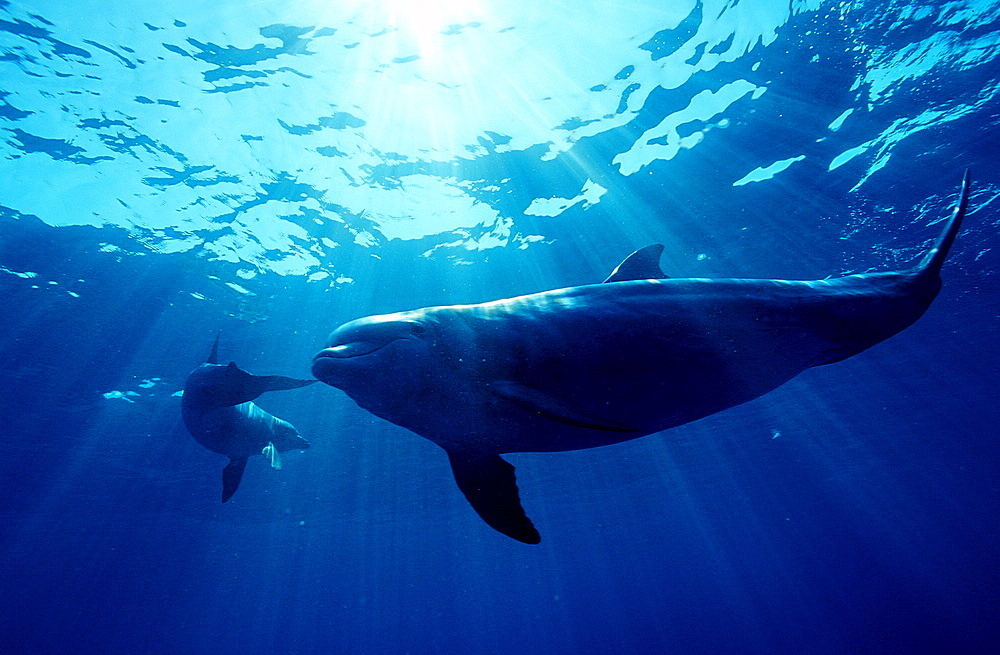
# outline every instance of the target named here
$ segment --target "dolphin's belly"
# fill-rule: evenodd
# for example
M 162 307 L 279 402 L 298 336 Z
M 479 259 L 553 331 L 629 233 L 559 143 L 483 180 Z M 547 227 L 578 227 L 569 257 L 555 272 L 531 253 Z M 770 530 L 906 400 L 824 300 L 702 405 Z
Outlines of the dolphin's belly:
M 468 395 L 463 398 L 449 397 L 447 388 L 436 395 L 440 400 L 433 420 L 416 422 L 413 415 L 394 421 L 446 447 L 453 446 L 496 452 L 542 452 L 576 450 L 613 444 L 669 429 L 710 415 L 761 396 L 788 381 L 806 367 L 785 363 L 760 366 L 757 377 L 740 376 L 752 366 L 734 366 L 722 356 L 700 360 L 675 361 L 653 366 L 623 370 L 619 362 L 612 366 L 595 366 L 585 373 L 572 367 L 551 369 L 543 379 L 526 376 L 522 387 L 543 398 L 544 402 L 530 404 L 496 396 L 486 386 L 475 404 L 467 402 Z M 570 423 L 575 416 L 582 416 L 598 427 L 583 427 Z M 564 420 L 559 414 L 564 407 L 571 421 Z

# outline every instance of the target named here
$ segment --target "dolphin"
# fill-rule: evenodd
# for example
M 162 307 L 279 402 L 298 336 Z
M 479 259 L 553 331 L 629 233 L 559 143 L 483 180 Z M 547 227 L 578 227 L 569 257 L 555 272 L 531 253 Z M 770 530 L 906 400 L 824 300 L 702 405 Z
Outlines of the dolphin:
M 431 307 L 363 318 L 343 324 L 330 335 L 327 347 L 315 356 L 312 371 L 316 379 L 346 392 L 358 405 L 437 444 L 447 452 L 457 484 L 477 513 L 493 528 L 523 543 L 538 544 L 541 537 L 521 506 L 513 466 L 499 456 L 504 453 L 569 451 L 615 444 L 672 428 L 757 398 L 809 368 L 842 361 L 900 332 L 923 315 L 941 288 L 940 271 L 967 209 L 971 179 L 966 171 L 955 210 L 932 248 L 911 269 L 818 280 L 667 278 L 657 265 L 664 246 L 652 245 L 633 253 L 601 284 L 571 287 L 478 304 Z
M 187 379 L 182 397 L 182 418 L 188 430 L 197 442 L 209 450 L 230 457 L 230 462 L 223 471 L 222 503 L 228 501 L 239 487 L 249 456 L 264 454 L 276 470 L 281 468 L 280 452 L 308 448 L 310 444 L 302 438 L 291 424 L 266 412 L 251 402 L 265 392 L 298 388 L 315 383 L 317 380 L 301 380 L 279 376 L 255 376 L 242 370 L 233 361 L 226 366 L 218 364 L 218 334 L 207 362 L 192 371 Z

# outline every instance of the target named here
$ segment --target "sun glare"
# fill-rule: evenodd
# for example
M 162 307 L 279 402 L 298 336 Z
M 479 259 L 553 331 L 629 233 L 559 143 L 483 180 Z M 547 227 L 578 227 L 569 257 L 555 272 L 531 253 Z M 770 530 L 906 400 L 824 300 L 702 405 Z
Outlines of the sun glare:
M 481 119 L 489 113 L 474 74 L 489 64 L 490 42 L 485 33 L 495 34 L 503 28 L 494 14 L 474 0 L 367 0 L 316 10 L 323 23 L 341 26 L 338 33 L 350 49 L 336 48 L 330 52 L 337 62 L 350 62 L 358 69 L 350 78 L 350 86 L 337 89 L 363 112 L 368 138 L 377 141 L 375 147 L 409 156 L 433 152 L 444 159 L 467 154 L 466 144 L 475 142 L 482 129 Z
M 477 3 L 464 0 L 424 0 L 417 2 L 410 0 L 373 0 L 372 5 L 382 5 L 389 23 L 400 29 L 411 32 L 415 35 L 420 36 L 443 32 L 447 32 L 449 28 L 460 28 L 469 20 L 474 20 L 478 10 Z

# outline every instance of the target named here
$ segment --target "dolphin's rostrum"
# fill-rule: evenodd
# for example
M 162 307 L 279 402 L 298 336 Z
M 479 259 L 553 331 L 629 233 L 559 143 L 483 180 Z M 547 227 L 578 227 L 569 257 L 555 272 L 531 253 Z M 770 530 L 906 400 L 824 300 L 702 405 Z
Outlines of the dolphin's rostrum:
M 207 362 L 194 370 L 187 379 L 182 399 L 182 417 L 189 432 L 204 448 L 230 457 L 230 462 L 223 471 L 222 503 L 228 501 L 240 484 L 248 459 L 252 455 L 266 455 L 274 469 L 281 469 L 280 452 L 309 448 L 309 443 L 301 437 L 291 424 L 266 412 L 251 402 L 267 391 L 293 389 L 312 384 L 316 380 L 301 380 L 279 376 L 255 376 L 242 370 L 233 361 L 224 366 L 218 364 L 218 334 Z
M 668 279 L 657 266 L 662 245 L 649 246 L 628 257 L 603 284 L 566 288 L 479 304 L 435 307 L 352 320 L 338 328 L 314 360 L 313 373 L 319 380 L 343 390 L 363 408 L 439 444 L 448 454 L 458 486 L 481 517 L 496 530 L 525 543 L 539 543 L 540 536 L 521 507 L 513 467 L 499 456 L 503 453 L 577 450 L 617 443 L 675 427 L 759 397 L 808 368 L 844 360 L 905 329 L 924 313 L 941 288 L 940 271 L 967 209 L 970 183 L 966 172 L 956 209 L 933 247 L 913 269 L 811 281 L 755 279 Z

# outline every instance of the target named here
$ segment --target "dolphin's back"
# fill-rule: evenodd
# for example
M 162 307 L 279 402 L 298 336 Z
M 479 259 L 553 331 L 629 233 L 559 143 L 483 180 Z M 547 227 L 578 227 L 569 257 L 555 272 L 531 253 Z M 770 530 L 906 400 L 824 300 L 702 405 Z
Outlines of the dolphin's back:
M 633 281 L 569 288 L 479 305 L 427 308 L 427 318 L 442 326 L 444 335 L 461 335 L 454 340 L 439 339 L 436 350 L 442 367 L 452 371 L 447 378 L 429 380 L 443 407 L 455 408 L 475 399 L 476 407 L 469 407 L 470 424 L 457 431 L 475 442 L 495 444 L 498 452 L 578 449 L 617 442 L 676 426 L 760 396 L 812 366 L 842 360 L 892 335 L 916 320 L 926 305 L 909 297 L 910 277 L 904 273 L 820 281 L 671 279 Z M 452 411 L 440 413 L 442 433 L 456 434 Z M 593 426 L 585 418 L 559 421 L 567 415 L 591 417 Z M 483 412 L 496 412 L 495 420 L 484 419 Z M 558 420 L 539 420 L 547 414 Z

